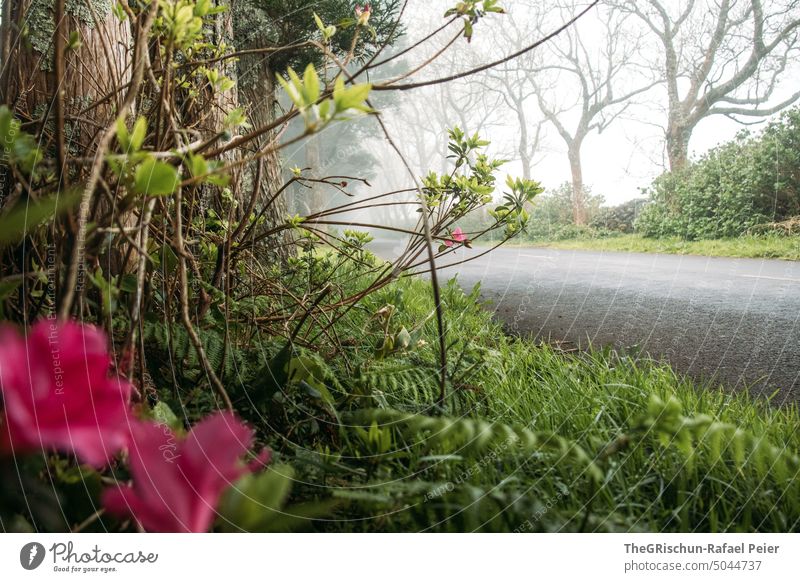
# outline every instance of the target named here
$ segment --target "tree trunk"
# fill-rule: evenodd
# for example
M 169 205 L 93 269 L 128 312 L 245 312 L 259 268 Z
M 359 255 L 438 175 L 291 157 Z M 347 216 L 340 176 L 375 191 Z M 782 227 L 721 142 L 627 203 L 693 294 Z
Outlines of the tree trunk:
M 228 114 L 239 106 L 239 96 L 238 85 L 234 84 L 231 88 L 224 92 L 216 91 L 211 95 L 206 95 L 204 99 L 195 100 L 195 107 L 190 116 L 199 120 L 198 127 L 203 139 L 210 139 L 224 131 L 224 123 Z M 227 45 L 230 51 L 235 51 L 232 10 L 227 9 L 216 16 L 214 23 L 214 43 L 218 45 L 223 43 Z M 199 186 L 201 209 L 210 206 L 223 216 L 226 216 L 230 209 L 229 204 L 222 199 L 220 187 L 208 184 Z M 240 214 L 249 202 L 249 190 L 241 187 L 236 190 L 238 206 L 232 216 L 233 220 L 242 218 Z M 235 82 L 238 77 L 236 63 L 226 60 L 216 65 L 220 73 Z M 223 154 L 223 162 L 233 162 L 237 157 L 237 152 L 233 150 Z M 226 6 L 226 1 L 217 0 L 216 6 Z
M 529 180 L 531 179 L 531 162 L 530 157 L 525 150 L 520 150 L 520 157 L 522 168 L 522 175 L 524 179 Z
M 575 143 L 569 149 L 568 154 L 570 165 L 572 181 L 573 197 L 573 217 L 575 225 L 581 226 L 586 224 L 585 192 L 582 172 L 581 147 L 581 143 Z
M 527 120 L 524 108 L 524 102 L 520 99 L 514 99 L 514 109 L 517 115 L 520 134 L 518 145 L 518 152 L 522 167 L 522 177 L 527 180 L 531 179 L 531 159 Z
M 74 32 L 80 35 L 80 48 L 66 50 L 63 80 L 56 79 L 54 62 L 55 30 L 54 10 L 55 0 L 4 0 L 11 3 L 10 10 L 4 6 L 9 22 L 4 24 L 4 33 L 11 37 L 2 41 L 8 48 L 7 61 L 3 62 L 4 74 L 2 88 L 3 101 L 21 120 L 39 122 L 45 133 L 45 144 L 53 141 L 52 129 L 48 129 L 48 122 L 53 116 L 53 102 L 57 86 L 64 94 L 66 146 L 72 150 L 84 154 L 92 151 L 97 138 L 113 119 L 124 94 L 124 86 L 130 79 L 130 50 L 132 36 L 129 23 L 119 21 L 111 12 L 111 3 L 104 0 L 90 0 L 66 3 L 65 38 Z M 27 42 L 21 40 L 20 32 L 25 26 L 30 32 Z
M 276 109 L 277 101 L 275 72 L 270 68 L 268 58 L 260 54 L 243 56 L 239 63 L 239 94 L 242 104 L 246 107 L 250 123 L 256 128 L 272 124 L 276 119 Z M 283 194 L 277 194 L 283 184 L 279 152 L 273 150 L 264 157 L 264 167 L 261 187 L 263 204 L 270 204 L 264 215 L 266 227 L 270 228 L 282 224 L 286 217 L 286 202 Z M 280 258 L 288 256 L 287 238 L 283 231 L 269 241 L 271 250 Z M 255 144 L 258 151 L 277 139 L 274 131 L 261 136 Z M 251 187 L 256 172 L 254 163 L 248 170 L 248 182 Z
M 324 178 L 320 150 L 320 136 L 316 134 L 309 137 L 305 144 L 306 162 L 307 166 L 311 168 L 310 173 L 313 178 L 318 179 Z M 308 214 L 314 214 L 325 210 L 326 206 L 326 200 L 325 185 L 317 183 L 312 185 L 308 199 Z
M 691 128 L 685 127 L 677 121 L 671 121 L 667 133 L 667 149 L 670 171 L 677 171 L 682 169 L 688 164 L 688 154 L 689 140 L 692 132 Z
M 120 22 L 111 12 L 109 2 L 93 0 L 89 4 L 65 2 L 65 21 L 62 29 L 65 40 L 76 32 L 80 38 L 80 47 L 66 51 L 60 80 L 56 78 L 55 53 L 55 0 L 2 0 L 2 75 L 0 79 L 0 99 L 25 125 L 26 132 L 39 136 L 38 145 L 50 155 L 58 143 L 55 100 L 57 87 L 61 90 L 63 98 L 64 156 L 70 154 L 87 156 L 92 154 L 98 137 L 111 122 L 124 96 L 124 88 L 130 79 L 130 50 L 132 35 L 129 22 Z M 0 168 L 0 208 L 16 198 L 9 195 L 13 186 L 5 174 L 6 168 Z M 23 40 L 22 33 L 26 28 L 29 32 L 27 38 Z M 81 176 L 71 176 L 78 181 Z
M 126 87 L 131 77 L 131 47 L 133 39 L 129 21 L 120 22 L 111 12 L 112 1 L 102 0 L 67 1 L 63 3 L 64 18 L 60 27 L 56 26 L 56 0 L 4 0 L 2 14 L 2 77 L 0 81 L 0 99 L 25 125 L 25 131 L 36 136 L 38 144 L 47 159 L 57 158 L 57 167 L 68 157 L 90 157 L 95 153 L 98 139 L 113 121 L 126 93 Z M 75 222 L 65 219 L 43 233 L 53 268 L 53 302 L 45 305 L 20 292 L 18 314 L 33 320 L 45 310 L 53 310 L 62 298 L 59 270 L 70 261 Z M 5 272 L 28 273 L 34 268 L 31 257 L 24 244 L 8 250 L 2 268 Z M 1 178 L 0 207 L 16 203 L 16 196 L 7 195 L 18 186 L 4 174 Z M 81 182 L 86 176 L 74 166 L 70 166 L 60 177 L 58 188 Z M 62 61 L 56 63 L 57 29 L 63 46 L 67 45 L 71 36 L 76 35 L 80 42 L 78 46 L 65 48 Z M 91 221 L 109 209 L 105 199 L 94 200 Z M 116 254 L 112 259 L 110 270 L 114 271 L 120 264 Z M 56 107 L 60 98 L 64 108 Z

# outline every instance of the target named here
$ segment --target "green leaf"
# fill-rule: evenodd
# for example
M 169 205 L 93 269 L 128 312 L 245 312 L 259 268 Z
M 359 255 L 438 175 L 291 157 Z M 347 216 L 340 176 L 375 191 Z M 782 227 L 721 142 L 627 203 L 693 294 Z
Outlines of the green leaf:
M 226 92 L 233 88 L 237 84 L 232 79 L 228 77 L 224 77 L 219 83 L 217 87 L 220 92 Z
M 0 302 L 4 300 L 20 286 L 22 282 L 22 278 L 18 278 L 14 279 L 4 279 L 0 280 Z
M 471 22 L 465 19 L 464 24 L 464 36 L 467 40 L 469 42 L 471 41 L 473 34 L 473 26 Z
M 146 117 L 140 116 L 135 123 L 130 138 L 130 147 L 132 151 L 138 151 L 141 149 L 146 137 L 147 125 Z
M 0 137 L 2 150 L 6 150 L 9 144 L 13 143 L 14 140 L 19 131 L 19 123 L 13 116 L 7 106 L 0 106 Z
M 313 16 L 317 27 L 320 31 L 325 41 L 329 41 L 333 37 L 337 30 L 336 26 L 330 25 L 331 26 L 326 26 L 318 15 L 314 12 Z
M 320 104 L 319 109 L 319 117 L 324 121 L 328 120 L 331 116 L 331 100 L 325 100 Z
M 120 4 L 119 0 L 112 5 L 112 11 L 115 16 L 120 22 L 124 22 L 127 18 L 127 14 Z
M 56 195 L 37 202 L 20 202 L 6 214 L 0 217 L 0 247 L 17 242 L 26 236 L 34 228 L 49 219 L 59 215 L 73 207 L 80 198 L 79 192 L 73 191 L 66 194 Z
M 164 162 L 159 161 L 154 158 L 149 158 L 137 167 L 135 175 L 135 191 L 142 194 L 153 196 L 161 196 L 173 194 L 180 181 L 179 175 L 177 169 L 171 165 Z
M 124 292 L 129 293 L 135 293 L 137 289 L 137 275 L 130 273 L 121 276 L 119 283 L 119 289 Z
M 115 278 L 111 276 L 111 280 L 106 279 L 104 275 L 101 267 L 97 267 L 93 273 L 88 273 L 88 279 L 97 289 L 100 293 L 102 301 L 103 313 L 106 317 L 111 317 L 116 310 L 119 296 L 119 289 L 115 283 Z
M 245 128 L 249 127 L 246 116 L 242 108 L 235 108 L 228 113 L 224 121 L 224 127 L 231 129 L 239 127 Z
M 251 532 L 262 532 L 271 530 L 270 524 L 280 515 L 280 511 L 289 495 L 294 474 L 292 468 L 286 465 L 276 465 L 259 474 L 249 474 L 239 480 L 225 492 L 219 505 L 220 522 L 223 531 L 234 532 L 242 531 Z
M 204 176 L 208 173 L 208 165 L 204 157 L 199 154 L 192 154 L 190 153 L 188 157 L 188 166 L 192 177 L 197 178 Z
M 288 367 L 292 357 L 292 344 L 288 341 L 277 354 L 266 363 L 255 376 L 250 388 L 252 394 L 262 402 L 269 402 L 276 393 L 284 387 L 289 378 Z
M 313 16 L 316 24 L 318 28 L 321 32 L 324 32 L 325 28 L 325 26 L 323 22 L 317 14 L 315 11 L 313 14 Z
M 336 79 L 333 96 L 334 104 L 337 112 L 344 112 L 352 109 L 368 113 L 374 112 L 365 102 L 368 97 L 372 87 L 369 83 L 354 85 L 350 87 L 345 87 L 344 80 L 341 76 Z
M 304 86 L 303 90 L 305 102 L 308 106 L 313 104 L 320 98 L 320 85 L 318 76 L 315 68 L 313 64 L 309 63 L 305 69 L 303 82 Z
M 301 97 L 302 100 L 303 90 L 303 83 L 300 78 L 297 74 L 292 67 L 288 67 L 287 72 L 289 76 L 292 86 Z
M 4 306 L 4 301 L 22 284 L 22 278 L 8 280 L 8 279 L 0 280 L 0 320 L 5 319 Z
M 161 254 L 160 261 L 164 268 L 167 272 L 175 270 L 178 266 L 179 261 L 177 256 L 173 250 L 172 247 L 166 244 L 161 247 Z
M 121 146 L 122 150 L 126 152 L 130 150 L 130 135 L 124 119 L 120 118 L 116 122 L 116 134 L 117 140 Z
M 302 108 L 304 106 L 303 99 L 301 92 L 295 85 L 288 82 L 281 75 L 277 75 L 277 78 L 284 90 L 292 101 L 298 108 Z M 293 71 L 289 67 L 289 71 Z
M 7 106 L 0 106 L 0 165 L 12 164 L 17 166 L 26 173 L 32 173 L 34 168 L 41 160 L 43 156 L 32 136 L 22 131 L 20 123 L 13 115 Z
M 401 350 L 405 350 L 410 346 L 411 340 L 411 335 L 405 327 L 402 327 L 400 331 L 396 334 L 395 339 L 395 348 Z
M 180 420 L 166 403 L 162 401 L 158 401 L 152 408 L 151 412 L 153 420 L 160 424 L 169 426 L 173 430 L 183 430 L 183 424 Z
M 491 13 L 495 13 L 504 14 L 505 10 L 497 4 L 497 0 L 485 0 L 483 3 L 483 8 L 484 12 Z
M 325 378 L 325 373 L 319 361 L 309 356 L 299 355 L 291 359 L 287 365 L 287 369 L 288 381 L 297 383 L 301 385 L 305 383 L 307 387 L 314 390 L 313 396 L 322 400 L 332 406 L 335 404 L 333 397 L 324 382 Z

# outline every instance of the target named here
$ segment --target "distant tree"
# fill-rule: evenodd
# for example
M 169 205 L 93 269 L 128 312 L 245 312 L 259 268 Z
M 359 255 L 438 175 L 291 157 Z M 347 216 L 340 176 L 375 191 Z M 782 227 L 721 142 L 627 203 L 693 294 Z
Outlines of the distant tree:
M 599 209 L 591 220 L 590 224 L 593 228 L 629 234 L 634 232 L 636 221 L 642 209 L 647 204 L 647 199 L 643 198 L 637 198 L 625 202 L 615 206 L 604 206 Z
M 369 33 L 355 26 L 355 10 L 357 3 L 350 0 L 323 0 L 311 3 L 304 0 L 234 0 L 233 5 L 233 27 L 236 50 L 242 54 L 238 66 L 238 81 L 241 100 L 253 125 L 264 128 L 275 121 L 279 108 L 276 75 L 291 67 L 302 70 L 311 62 L 323 72 L 332 64 L 311 41 L 321 41 L 315 15 L 326 25 L 336 26 L 337 30 L 328 43 L 331 53 L 340 58 L 354 49 L 352 56 L 354 63 L 367 58 L 382 47 L 391 44 L 403 32 L 396 19 L 399 0 L 379 0 L 370 4 Z M 277 191 L 282 181 L 277 153 L 266 157 L 263 175 L 267 191 Z M 261 146 L 273 140 L 278 131 L 273 131 L 263 136 L 253 146 Z M 360 40 L 354 46 L 353 39 L 357 33 Z
M 515 158 L 521 162 L 524 176 L 530 176 L 535 155 L 542 149 L 547 133 L 544 128 L 550 125 L 566 147 L 572 186 L 572 221 L 581 226 L 587 223 L 586 196 L 583 171 L 582 149 L 587 137 L 594 132 L 603 132 L 627 110 L 635 98 L 656 84 L 640 71 L 637 61 L 641 37 L 630 31 L 630 16 L 608 3 L 603 3 L 545 45 L 510 62 L 486 72 L 482 82 L 486 90 L 501 93 L 504 107 L 510 112 L 510 128 L 516 135 Z M 544 7 L 538 2 L 527 0 L 511 5 L 512 20 L 506 23 L 495 39 L 494 46 L 510 41 L 513 47 L 526 46 L 532 30 L 540 32 L 550 30 L 572 18 L 587 6 L 579 0 L 559 0 Z
M 528 65 L 527 73 L 543 116 L 555 129 L 567 148 L 573 193 L 573 218 L 576 225 L 587 224 L 582 156 L 582 148 L 587 137 L 594 131 L 601 133 L 623 114 L 632 103 L 633 98 L 651 89 L 655 84 L 641 75 L 635 59 L 640 50 L 641 37 L 630 33 L 629 15 L 608 4 L 602 4 L 596 10 L 596 19 L 585 18 L 553 40 L 539 56 L 537 62 Z M 539 31 L 547 29 L 548 18 L 555 12 L 563 22 L 577 13 L 583 3 L 578 0 L 562 0 L 540 17 Z
M 547 120 L 537 115 L 531 101 L 536 95 L 536 90 L 531 82 L 528 72 L 517 64 L 505 63 L 505 64 L 487 72 L 484 86 L 486 90 L 499 94 L 503 104 L 511 114 L 512 119 L 511 128 L 516 134 L 516 141 L 513 154 L 519 161 L 522 167 L 522 174 L 525 179 L 532 179 L 532 168 L 535 156 L 540 152 L 544 138 L 544 128 Z
M 412 98 L 397 100 L 389 106 L 386 115 L 392 122 L 403 141 L 413 145 L 409 149 L 409 160 L 419 174 L 424 174 L 431 170 L 446 171 L 448 167 L 448 129 L 457 126 L 467 132 L 485 134 L 491 126 L 499 123 L 501 115 L 498 109 L 500 98 L 498 94 L 489 92 L 480 82 L 480 75 L 463 79 L 456 79 L 449 83 L 420 88 Z M 420 58 L 431 62 L 425 69 L 431 77 L 445 77 L 482 63 L 475 53 L 465 48 L 439 55 L 439 47 L 427 47 L 425 53 L 417 49 Z M 409 49 L 409 41 L 401 41 L 395 48 L 400 51 Z M 430 167 L 432 160 L 437 160 L 442 167 L 436 168 Z M 387 75 L 382 69 L 381 76 Z
M 574 211 L 573 190 L 571 182 L 566 182 L 555 188 L 549 189 L 532 202 L 530 212 L 530 219 L 527 230 L 528 236 L 534 239 L 549 239 L 570 238 L 586 229 L 574 224 Z M 599 213 L 604 202 L 604 196 L 592 194 L 590 187 L 584 186 L 584 212 L 587 219 L 587 224 L 592 222 Z
M 666 128 L 666 147 L 670 168 L 676 170 L 687 164 L 691 134 L 701 120 L 712 115 L 724 115 L 735 119 L 764 117 L 776 113 L 800 98 L 800 90 L 774 103 L 780 79 L 799 51 L 800 3 L 796 0 L 628 0 L 616 0 L 617 5 L 643 22 L 659 51 L 659 61 L 652 66 L 658 77 L 666 84 L 668 100 Z
M 638 218 L 636 226 L 642 234 L 653 237 L 678 236 L 688 239 L 708 239 L 737 236 L 756 231 L 769 231 L 767 224 L 792 220 L 800 214 L 800 109 L 794 108 L 787 111 L 756 135 L 744 130 L 733 140 L 717 146 L 679 170 L 667 172 L 657 178 L 647 191 L 650 200 Z

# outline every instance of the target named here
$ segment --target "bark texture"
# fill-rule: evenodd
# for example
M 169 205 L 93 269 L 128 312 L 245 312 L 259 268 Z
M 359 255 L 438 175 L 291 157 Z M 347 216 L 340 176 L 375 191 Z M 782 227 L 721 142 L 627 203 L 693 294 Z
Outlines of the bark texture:
M 277 80 L 269 64 L 269 59 L 262 55 L 246 55 L 239 61 L 239 94 L 241 105 L 245 107 L 251 125 L 256 128 L 269 126 L 275 122 L 277 102 L 276 90 Z M 247 170 L 247 183 L 259 187 L 262 194 L 260 198 L 261 204 L 270 204 L 264 215 L 266 224 L 271 227 L 281 224 L 286 219 L 286 206 L 285 197 L 279 192 L 283 184 L 280 155 L 270 146 L 279 136 L 273 131 L 260 136 L 252 146 L 254 152 L 265 151 L 263 170 L 260 184 L 252 184 L 257 173 L 253 163 Z M 288 251 L 285 233 L 276 234 L 273 241 L 269 241 L 271 251 L 281 258 L 286 258 Z
M 55 46 L 55 0 L 5 0 L 5 12 L 10 20 L 4 27 L 3 46 L 7 52 L 4 56 L 3 101 L 21 120 L 42 123 L 45 136 L 52 139 L 51 119 L 56 91 L 60 88 L 64 97 L 65 129 L 67 146 L 73 151 L 91 151 L 99 134 L 112 120 L 124 94 L 124 86 L 130 79 L 130 50 L 132 38 L 129 22 L 121 22 L 111 13 L 111 0 L 68 0 L 65 4 L 65 21 L 61 31 L 67 40 L 73 32 L 79 36 L 80 46 L 66 50 L 62 79 L 56 78 L 54 58 Z

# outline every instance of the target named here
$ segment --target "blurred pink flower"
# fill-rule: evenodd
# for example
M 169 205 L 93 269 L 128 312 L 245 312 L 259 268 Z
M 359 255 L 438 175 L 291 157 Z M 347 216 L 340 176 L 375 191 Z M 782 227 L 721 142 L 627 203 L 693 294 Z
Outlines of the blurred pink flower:
M 147 532 L 208 532 L 216 515 L 216 507 L 224 490 L 242 476 L 263 466 L 269 459 L 269 451 L 265 450 L 257 460 L 247 465 L 240 459 L 252 446 L 255 433 L 232 413 L 222 412 L 206 418 L 196 425 L 184 440 L 179 440 L 166 425 L 139 423 L 132 428 L 129 449 L 129 466 L 132 477 L 132 485 L 119 485 L 103 493 L 103 504 L 110 513 L 119 516 L 132 515 Z
M 462 228 L 458 227 L 451 233 L 452 239 L 445 240 L 444 244 L 448 247 L 452 247 L 456 243 L 462 243 L 467 240 L 467 236 L 463 233 Z
M 128 412 L 132 385 L 120 378 L 109 376 L 110 359 L 106 334 L 95 327 L 72 322 L 58 323 L 54 320 L 42 320 L 31 327 L 26 338 L 8 326 L 0 328 L 0 391 L 3 395 L 5 424 L 0 427 L 0 451 L 14 454 L 51 447 L 66 453 L 73 453 L 82 461 L 95 466 L 107 464 L 110 458 L 125 446 L 128 436 Z

